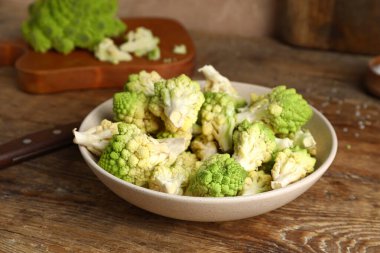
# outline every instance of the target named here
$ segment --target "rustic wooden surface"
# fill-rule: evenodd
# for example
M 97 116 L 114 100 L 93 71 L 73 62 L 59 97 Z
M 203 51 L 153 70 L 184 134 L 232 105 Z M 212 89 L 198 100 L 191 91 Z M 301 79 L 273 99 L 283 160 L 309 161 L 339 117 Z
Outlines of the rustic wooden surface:
M 281 21 L 281 35 L 283 39 L 293 45 L 297 45 L 312 48 L 332 49 L 345 52 L 350 52 L 370 54 L 380 54 L 380 30 L 377 28 L 380 21 L 380 2 L 376 0 L 363 0 L 357 1 L 335 0 L 309 0 L 305 1 L 293 0 L 285 0 L 280 2 L 282 6 L 278 8 L 282 10 L 279 14 L 282 16 Z
M 233 222 L 204 223 L 180 221 L 159 216 L 135 207 L 116 196 L 99 181 L 85 164 L 75 145 L 8 168 L 0 171 L 0 252 L 215 252 L 380 252 L 380 100 L 368 95 L 364 89 L 363 78 L 368 57 L 292 48 L 270 39 L 247 39 L 192 33 L 197 49 L 197 66 L 211 64 L 232 80 L 260 84 L 272 87 L 279 84 L 286 84 L 299 90 L 315 107 L 323 112 L 335 127 L 339 141 L 339 149 L 334 163 L 322 178 L 309 190 L 296 200 L 281 208 L 260 216 Z M 30 95 L 19 90 L 14 68 L 0 68 L 0 144 L 25 134 L 58 124 L 82 119 L 93 107 L 110 97 L 116 89 L 79 91 L 48 95 Z M 4 26 L 0 26 L 0 33 L 3 38 L 8 31 Z

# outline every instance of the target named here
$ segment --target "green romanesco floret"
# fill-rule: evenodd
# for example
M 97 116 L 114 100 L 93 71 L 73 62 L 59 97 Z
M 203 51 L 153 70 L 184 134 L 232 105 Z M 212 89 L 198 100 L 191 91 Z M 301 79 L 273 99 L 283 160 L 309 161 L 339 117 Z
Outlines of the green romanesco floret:
M 137 92 L 141 92 L 145 94 L 147 96 L 153 96 L 154 94 L 154 84 L 157 82 L 164 80 L 156 71 L 148 72 L 144 70 L 143 70 L 138 73 L 133 74 L 129 75 L 129 78 L 127 83 L 125 84 L 124 89 L 126 91 Z
M 193 153 L 202 161 L 217 153 L 218 153 L 218 146 L 216 142 L 208 139 L 207 136 L 201 135 L 199 135 L 193 139 L 190 145 L 190 148 Z
M 120 47 L 121 50 L 129 53 L 133 53 L 135 56 L 140 57 L 147 55 L 150 60 L 158 60 L 160 57 L 160 50 L 158 46 L 160 41 L 160 39 L 154 36 L 151 30 L 144 27 L 139 27 L 134 31 L 129 31 L 125 37 L 126 41 Z
M 232 85 L 228 78 L 225 78 L 227 77 L 221 75 L 212 65 L 206 65 L 201 68 L 197 70 L 202 73 L 205 76 L 206 82 L 204 89 L 205 92 L 210 92 L 219 93 L 219 92 L 228 94 L 229 95 L 234 99 L 236 108 L 242 107 L 246 105 L 246 100 L 239 95 L 237 91 Z
M 105 149 L 100 157 L 98 163 L 100 167 L 117 177 L 128 182 L 141 186 L 147 186 L 148 182 L 155 167 L 164 164 L 169 166 L 177 160 L 177 156 L 185 150 L 185 139 L 169 139 L 157 140 L 145 134 L 134 124 L 120 123 L 118 126 L 119 133 L 113 136 L 110 142 Z
M 201 91 L 199 83 L 190 79 L 188 76 L 183 74 L 171 79 L 160 81 L 155 83 L 155 94 L 152 98 L 149 105 L 149 109 L 155 116 L 159 117 L 164 121 L 166 130 L 173 133 L 179 131 L 186 132 L 190 131 L 197 120 L 198 113 L 204 101 L 204 96 Z
M 238 125 L 233 134 L 234 148 L 234 152 L 233 156 L 244 168 L 247 171 L 257 170 L 259 166 L 266 162 L 270 161 L 274 152 L 276 147 L 275 136 L 272 130 L 267 125 L 260 121 L 252 123 L 246 120 Z
M 276 134 L 286 134 L 293 133 L 300 129 L 312 116 L 313 112 L 311 107 L 295 89 L 287 89 L 286 86 L 278 86 L 269 93 L 259 98 L 248 107 L 241 111 L 237 116 L 237 121 L 240 122 L 246 119 L 252 122 L 261 120 L 270 125 Z
M 108 144 L 111 139 L 112 139 L 113 135 L 118 134 L 118 122 L 115 123 L 108 120 L 104 119 L 100 124 L 89 129 L 85 131 L 77 131 L 77 129 L 73 129 L 74 138 L 73 142 L 79 145 L 85 146 L 90 152 L 98 156 L 100 156 L 103 151 Z
M 314 166 L 316 162 L 316 159 L 310 156 L 306 149 L 290 150 L 292 149 L 285 149 L 277 154 L 275 159 L 275 163 L 271 171 L 272 176 L 273 180 L 271 184 L 272 189 L 277 189 L 282 188 L 305 177 L 308 174 L 312 173 L 314 170 Z
M 218 197 L 237 196 L 242 189 L 247 173 L 241 165 L 233 158 L 231 158 L 229 154 L 215 154 L 204 161 L 193 177 L 190 178 L 189 186 L 186 191 L 186 195 L 206 197 Z
M 271 190 L 271 183 L 272 179 L 271 175 L 267 174 L 264 171 L 261 170 L 257 171 L 250 171 L 244 182 L 244 185 L 242 190 L 240 194 L 244 196 L 253 195 Z
M 148 108 L 149 102 L 149 98 L 140 92 L 119 92 L 114 94 L 113 99 L 113 108 L 114 116 L 116 121 L 121 121 L 127 123 L 132 123 L 136 125 L 140 129 L 144 132 L 149 133 L 155 133 L 159 130 L 161 122 L 159 118 L 155 116 L 150 112 Z
M 69 53 L 77 47 L 92 50 L 106 37 L 111 37 L 119 35 L 126 30 L 126 25 L 116 17 L 117 5 L 117 0 L 39 0 L 33 3 L 29 8 L 29 16 L 22 26 L 22 32 L 25 39 L 33 48 L 36 52 L 45 52 L 52 49 L 65 54 Z
M 219 145 L 219 147 L 223 152 L 227 152 L 233 149 L 232 135 L 235 125 L 236 120 L 235 119 L 236 112 L 235 111 L 235 105 L 232 97 L 225 93 L 205 92 L 205 101 L 200 111 L 200 120 L 202 128 L 202 134 L 207 137 L 209 141 L 216 140 Z
M 198 160 L 195 155 L 189 152 L 182 152 L 177 158 L 175 162 L 172 166 L 162 165 L 156 167 L 153 172 L 151 178 L 149 182 L 149 188 L 155 190 L 171 194 L 182 195 L 183 193 L 183 189 L 187 187 L 189 179 L 197 170 L 201 164 Z

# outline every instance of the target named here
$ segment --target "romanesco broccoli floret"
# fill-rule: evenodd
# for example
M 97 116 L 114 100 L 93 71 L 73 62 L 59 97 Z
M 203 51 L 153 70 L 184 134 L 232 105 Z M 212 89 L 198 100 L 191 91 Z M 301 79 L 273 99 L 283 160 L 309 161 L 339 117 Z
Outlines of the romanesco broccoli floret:
M 256 171 L 255 172 L 254 170 L 249 172 L 244 182 L 244 185 L 242 190 L 240 194 L 241 195 L 245 196 L 252 195 L 264 192 L 271 190 L 271 183 L 272 179 L 271 175 L 267 174 L 263 171 L 262 170 Z
M 167 131 L 160 131 L 156 136 L 157 139 L 177 138 L 181 138 L 185 139 L 185 145 L 186 149 L 188 148 L 191 142 L 192 136 L 192 132 L 190 131 L 185 132 L 181 131 L 178 131 L 174 133 Z
M 164 122 L 166 130 L 173 133 L 179 131 L 187 132 L 191 130 L 195 122 L 197 121 L 198 113 L 204 101 L 204 96 L 200 89 L 200 84 L 183 74 L 179 76 L 171 79 L 161 81 L 155 83 L 155 94 L 152 98 L 149 107 L 150 111 L 156 116 L 161 118 Z
M 312 110 L 307 102 L 301 95 L 297 93 L 295 89 L 287 89 L 286 86 L 278 86 L 266 95 L 261 97 L 251 105 L 240 112 L 237 116 L 237 121 L 240 122 L 246 119 L 252 122 L 261 120 L 270 125 L 276 134 L 286 134 L 293 133 L 300 129 L 312 116 Z
M 202 130 L 201 126 L 197 123 L 195 123 L 192 128 L 192 134 L 193 136 L 197 136 L 202 134 Z
M 114 64 L 117 64 L 122 61 L 131 61 L 132 57 L 129 53 L 121 51 L 114 43 L 111 39 L 107 38 L 104 38 L 95 48 L 95 57 L 99 59 L 101 61 L 110 62 Z
M 257 170 L 259 166 L 266 162 L 270 161 L 274 152 L 276 147 L 275 136 L 273 132 L 267 125 L 260 121 L 252 123 L 246 120 L 239 124 L 234 132 L 233 136 L 234 146 L 234 152 L 233 156 L 244 168 L 247 171 Z
M 75 129 L 73 130 L 74 138 L 73 142 L 79 145 L 85 146 L 90 152 L 98 156 L 102 155 L 101 154 L 112 138 L 112 136 L 118 133 L 118 122 L 114 123 L 108 120 L 104 119 L 100 124 L 85 131 L 80 132 Z
M 185 139 L 167 139 L 157 140 L 145 134 L 134 124 L 120 123 L 118 126 L 119 133 L 113 136 L 113 137 L 103 152 L 98 162 L 99 166 L 115 176 L 121 179 L 139 186 L 146 186 L 151 176 L 153 169 L 157 166 L 164 164 L 170 166 L 177 158 L 177 156 L 185 150 Z
M 183 193 L 183 189 L 187 187 L 189 179 L 195 172 L 199 168 L 200 164 L 195 155 L 189 152 L 183 152 L 178 156 L 176 161 L 172 166 L 162 165 L 156 167 L 149 182 L 149 188 L 155 190 L 171 194 L 182 195 Z
M 32 46 L 35 51 L 41 52 L 45 52 L 53 48 L 57 51 L 66 54 L 70 53 L 76 47 L 92 50 L 103 38 L 116 36 L 125 31 L 126 25 L 116 17 L 117 5 L 117 0 L 40 0 L 34 2 L 29 9 L 29 16 L 22 26 L 22 33 L 27 42 Z
M 294 141 L 291 139 L 286 137 L 284 138 L 280 138 L 276 137 L 275 139 L 276 143 L 276 152 L 281 151 L 288 148 L 292 148 L 294 145 Z
M 306 149 L 297 150 L 285 149 L 277 154 L 273 167 L 271 171 L 273 180 L 271 183 L 271 188 L 276 189 L 282 188 L 305 177 L 308 174 L 313 172 L 316 159 L 310 156 Z
M 210 92 L 219 93 L 219 92 L 228 94 L 229 95 L 234 99 L 236 108 L 241 107 L 246 106 L 246 102 L 244 98 L 240 97 L 238 93 L 229 80 L 229 79 L 223 76 L 211 65 L 206 65 L 201 68 L 197 70 L 202 73 L 205 77 L 206 81 L 206 84 L 204 88 L 205 92 Z
M 293 145 L 294 147 L 298 147 L 302 149 L 306 149 L 311 155 L 316 155 L 317 151 L 317 144 L 313 136 L 309 130 L 303 130 L 301 129 L 299 130 L 293 134 L 290 135 L 290 137 L 293 141 Z
M 295 148 L 306 149 L 311 155 L 315 156 L 317 151 L 317 144 L 313 136 L 309 130 L 300 129 L 294 133 L 289 134 L 287 137 L 281 138 L 277 138 L 276 136 L 276 151 L 280 151 L 285 149 L 288 148 Z
M 209 141 L 216 140 L 219 145 L 220 149 L 225 152 L 232 150 L 233 144 L 232 140 L 232 136 L 235 125 L 236 120 L 235 119 L 236 112 L 235 111 L 235 105 L 232 97 L 225 93 L 205 92 L 205 101 L 200 111 L 200 120 L 202 128 L 202 134 L 207 137 Z
M 204 160 L 217 153 L 218 153 L 218 146 L 216 142 L 215 141 L 211 141 L 206 137 L 208 136 L 200 135 L 196 136 L 191 142 L 190 146 L 191 150 L 198 158 L 199 159 L 203 161 Z
M 186 191 L 186 195 L 206 197 L 216 197 L 237 196 L 242 189 L 247 173 L 241 165 L 233 158 L 231 158 L 229 154 L 215 154 L 204 161 L 193 177 L 190 178 L 189 186 Z
M 133 74 L 129 75 L 129 78 L 127 83 L 125 84 L 124 89 L 126 91 L 137 92 L 141 92 L 145 94 L 147 96 L 153 96 L 154 94 L 154 85 L 155 83 L 163 80 L 163 79 L 156 71 L 148 72 L 144 70 L 143 70 L 138 73 Z
M 144 27 L 139 27 L 134 31 L 129 31 L 126 36 L 126 42 L 121 45 L 120 48 L 121 50 L 129 53 L 133 53 L 135 56 L 140 57 L 147 55 L 150 60 L 158 60 L 160 57 L 160 50 L 158 46 L 160 39 L 154 36 L 151 30 Z
M 150 133 L 154 133 L 158 131 L 161 123 L 159 118 L 158 118 L 151 113 L 148 108 L 149 100 L 150 99 L 140 92 L 119 92 L 114 94 L 113 99 L 113 108 L 114 116 L 116 121 L 121 121 L 127 123 L 132 123 L 139 127 L 143 132 Z

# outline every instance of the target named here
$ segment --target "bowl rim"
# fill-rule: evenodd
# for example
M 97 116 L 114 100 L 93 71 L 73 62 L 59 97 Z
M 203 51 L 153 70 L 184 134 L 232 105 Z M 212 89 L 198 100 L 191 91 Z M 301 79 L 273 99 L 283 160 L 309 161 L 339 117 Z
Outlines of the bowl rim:
M 272 190 L 253 195 L 226 197 L 201 197 L 181 195 L 175 195 L 157 191 L 140 186 L 135 185 L 129 182 L 123 180 L 113 175 L 102 168 L 92 159 L 93 155 L 83 146 L 78 146 L 81 154 L 85 160 L 91 167 L 104 176 L 120 184 L 124 187 L 128 187 L 135 191 L 139 191 L 146 194 L 163 199 L 169 199 L 181 202 L 201 203 L 236 202 L 243 202 L 269 198 L 288 193 L 300 188 L 305 185 L 312 185 L 311 183 L 321 177 L 327 170 L 332 163 L 336 155 L 338 147 L 338 142 L 336 133 L 332 125 L 324 115 L 311 105 L 314 114 L 318 115 L 327 127 L 331 136 L 331 150 L 325 161 L 312 173 L 300 180 L 286 186 L 287 187 Z M 86 121 L 91 117 L 93 113 L 106 105 L 113 98 L 109 98 L 91 110 L 83 120 L 79 128 L 81 132 Z M 254 84 L 232 81 L 230 82 L 233 84 L 254 86 L 257 88 L 264 90 L 270 91 L 271 88 Z M 204 82 L 202 79 L 200 82 Z

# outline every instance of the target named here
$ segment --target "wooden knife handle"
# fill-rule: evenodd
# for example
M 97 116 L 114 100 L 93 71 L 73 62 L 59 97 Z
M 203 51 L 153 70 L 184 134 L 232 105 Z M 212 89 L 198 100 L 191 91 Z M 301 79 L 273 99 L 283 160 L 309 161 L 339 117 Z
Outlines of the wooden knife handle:
M 78 122 L 63 125 L 33 133 L 11 141 L 7 143 L 0 145 L 0 169 L 31 158 L 45 153 L 68 145 L 73 143 L 73 135 L 72 130 L 75 128 L 79 128 L 80 123 Z

